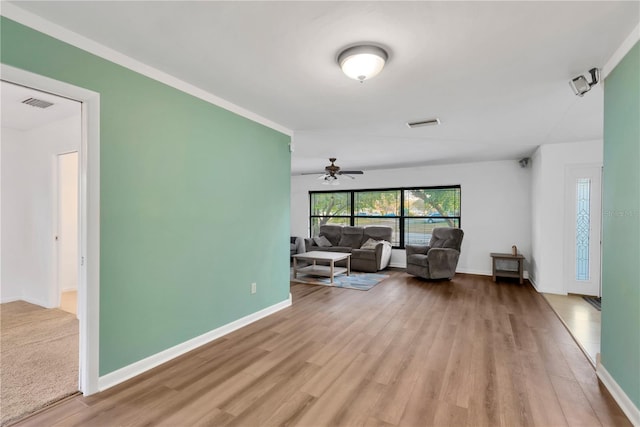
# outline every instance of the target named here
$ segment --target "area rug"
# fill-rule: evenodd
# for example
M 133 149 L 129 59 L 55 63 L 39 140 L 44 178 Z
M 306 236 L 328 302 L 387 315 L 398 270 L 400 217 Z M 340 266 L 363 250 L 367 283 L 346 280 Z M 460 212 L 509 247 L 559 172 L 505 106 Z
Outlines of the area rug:
M 601 311 L 601 298 L 599 297 L 587 296 L 583 296 L 583 299 L 599 311 Z
M 354 289 L 363 291 L 367 291 L 374 287 L 385 279 L 389 277 L 388 275 L 369 273 L 351 272 L 350 276 L 343 274 L 334 277 L 334 282 L 332 285 L 329 278 L 310 275 L 306 275 L 299 273 L 296 279 L 293 278 L 293 274 L 291 271 L 291 282 L 315 285 L 321 285 L 349 289 Z
M 78 391 L 78 363 L 79 359 L 78 346 L 78 321 L 74 315 L 57 309 L 47 309 L 21 301 L 0 304 L 1 321 L 0 335 L 0 423 L 4 426 Z

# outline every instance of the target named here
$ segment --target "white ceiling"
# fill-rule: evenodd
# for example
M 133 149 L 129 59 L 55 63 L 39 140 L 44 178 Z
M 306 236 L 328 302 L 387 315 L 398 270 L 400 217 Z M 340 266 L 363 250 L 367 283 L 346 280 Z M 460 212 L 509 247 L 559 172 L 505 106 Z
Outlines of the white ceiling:
M 75 101 L 33 89 L 20 86 L 3 81 L 0 81 L 0 92 L 1 104 L 0 115 L 2 128 L 7 128 L 16 130 L 25 131 L 41 127 L 46 125 L 81 113 L 81 104 Z M 35 98 L 53 103 L 54 105 L 43 109 L 24 104 L 21 102 L 30 98 Z
M 529 155 L 539 144 L 602 139 L 603 94 L 600 84 L 582 98 L 574 96 L 567 81 L 593 67 L 602 67 L 640 21 L 639 1 L 501 2 L 175 2 L 133 2 L 37 1 L 16 2 L 17 6 L 188 82 L 295 131 L 292 173 L 322 170 L 332 155 L 344 169 L 376 169 L 417 165 L 520 158 Z M 391 60 L 379 76 L 362 84 L 343 75 L 335 62 L 341 48 L 363 40 L 386 46 Z M 407 129 L 406 121 L 440 117 L 441 126 Z

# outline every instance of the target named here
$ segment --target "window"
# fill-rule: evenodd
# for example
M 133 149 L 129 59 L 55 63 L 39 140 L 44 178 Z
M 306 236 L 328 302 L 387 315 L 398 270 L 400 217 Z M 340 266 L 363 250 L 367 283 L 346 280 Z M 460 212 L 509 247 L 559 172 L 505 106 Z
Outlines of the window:
M 310 214 L 311 236 L 318 236 L 321 225 L 328 224 L 361 226 L 376 225 L 390 226 L 393 230 L 392 245 L 397 248 L 404 248 L 406 244 L 427 244 L 431 237 L 432 230 L 437 227 L 460 227 L 461 219 L 461 186 L 451 186 L 449 187 L 433 187 L 363 190 L 328 192 L 310 192 Z
M 432 230 L 437 227 L 460 227 L 460 204 L 461 198 L 460 187 L 451 187 L 449 188 L 421 188 L 404 190 L 404 211 L 405 215 L 404 238 L 404 244 L 428 244 L 432 234 Z
M 576 246 L 575 250 L 576 258 L 575 262 L 576 266 L 576 271 L 575 280 L 580 281 L 587 281 L 590 279 L 589 274 L 589 257 L 590 245 L 589 240 L 591 228 L 590 219 L 590 185 L 591 183 L 589 178 L 579 178 L 576 183 L 576 213 L 575 224 Z

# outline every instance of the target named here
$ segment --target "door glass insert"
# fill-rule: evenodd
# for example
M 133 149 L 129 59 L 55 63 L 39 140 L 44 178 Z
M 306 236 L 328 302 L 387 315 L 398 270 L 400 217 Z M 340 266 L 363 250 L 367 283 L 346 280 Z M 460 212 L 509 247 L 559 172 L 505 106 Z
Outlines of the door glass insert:
M 590 235 L 590 198 L 591 180 L 587 178 L 581 178 L 576 180 L 576 245 L 575 250 L 576 258 L 575 262 L 576 266 L 576 281 L 586 281 L 590 279 L 589 274 L 589 251 L 590 247 L 589 243 Z

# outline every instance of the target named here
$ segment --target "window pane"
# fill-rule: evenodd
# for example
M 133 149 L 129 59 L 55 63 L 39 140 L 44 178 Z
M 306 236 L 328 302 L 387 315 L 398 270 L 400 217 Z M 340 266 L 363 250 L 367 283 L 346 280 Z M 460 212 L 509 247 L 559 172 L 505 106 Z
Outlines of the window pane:
M 377 218 L 355 217 L 355 225 L 358 226 L 388 226 L 393 229 L 392 238 L 391 242 L 392 246 L 399 246 L 400 242 L 399 241 L 400 232 L 399 234 L 399 218 Z
M 349 192 L 338 192 L 334 193 L 311 193 L 311 216 L 320 216 L 324 217 L 328 216 L 351 215 L 351 197 Z
M 391 191 L 377 191 L 355 192 L 355 216 L 400 216 L 400 190 L 393 190 Z
M 430 241 L 433 229 L 439 227 L 450 227 L 459 228 L 459 219 L 427 218 L 413 218 L 411 219 L 405 219 L 405 245 L 410 244 L 418 244 L 425 245 L 429 243 Z
M 314 237 L 319 235 L 320 225 L 326 224 L 335 225 L 341 225 L 345 226 L 350 224 L 350 219 L 343 217 L 327 217 L 323 218 L 313 217 L 311 220 L 311 236 Z
M 460 188 L 448 188 L 446 189 L 417 189 L 405 190 L 404 214 L 408 216 L 425 216 L 460 217 Z
M 575 250 L 576 256 L 576 280 L 581 281 L 589 280 L 589 257 L 590 217 L 590 179 L 584 178 L 577 180 L 576 185 L 576 246 Z

